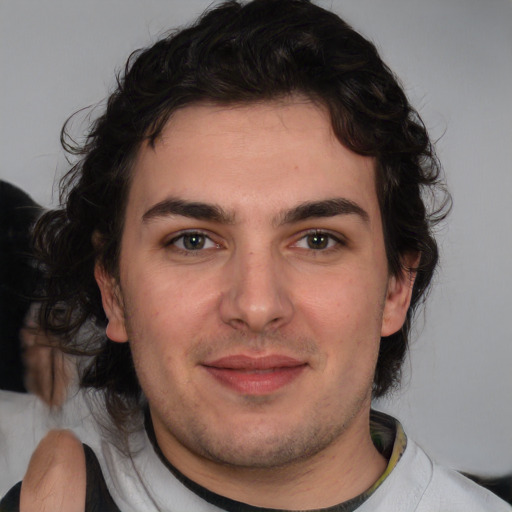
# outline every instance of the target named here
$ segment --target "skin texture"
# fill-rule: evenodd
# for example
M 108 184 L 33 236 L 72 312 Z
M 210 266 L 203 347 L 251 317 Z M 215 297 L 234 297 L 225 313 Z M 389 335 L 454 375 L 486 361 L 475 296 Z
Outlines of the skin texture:
M 81 442 L 70 431 L 62 430 L 55 430 L 48 433 L 38 446 L 31 458 L 27 472 L 23 480 L 20 497 L 20 512 L 85 512 L 86 476 L 85 457 Z
M 230 107 L 199 105 L 187 107 L 175 113 L 154 145 L 143 145 L 135 162 L 124 227 L 118 281 L 97 266 L 96 275 L 109 321 L 107 334 L 113 341 L 130 343 L 139 380 L 148 400 L 158 442 L 168 460 L 193 480 L 220 494 L 261 507 L 300 509 L 332 506 L 364 491 L 383 473 L 386 463 L 371 443 L 369 421 L 371 389 L 380 338 L 401 329 L 409 303 L 412 284 L 411 275 L 389 276 L 372 159 L 352 153 L 334 138 L 326 112 L 309 102 L 296 98 L 286 101 Z M 310 203 L 322 204 L 320 210 L 303 208 Z M 326 200 L 339 209 L 326 213 Z M 295 370 L 281 368 L 292 359 Z M 206 203 L 207 207 L 190 207 L 190 203 Z

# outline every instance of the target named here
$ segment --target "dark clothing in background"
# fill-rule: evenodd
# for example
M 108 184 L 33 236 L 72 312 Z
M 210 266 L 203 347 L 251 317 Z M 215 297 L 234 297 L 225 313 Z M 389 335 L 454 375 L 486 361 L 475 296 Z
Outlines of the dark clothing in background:
M 0 365 L 0 389 L 26 392 L 23 382 L 23 367 L 19 331 L 22 326 L 35 292 L 39 276 L 32 255 L 31 231 L 34 223 L 41 212 L 40 206 L 36 203 L 24 192 L 18 188 L 6 182 L 0 180 Z

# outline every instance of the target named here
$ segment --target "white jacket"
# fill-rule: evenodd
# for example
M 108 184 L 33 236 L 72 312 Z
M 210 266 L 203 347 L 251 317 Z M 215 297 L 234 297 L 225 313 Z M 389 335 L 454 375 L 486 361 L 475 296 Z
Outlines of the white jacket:
M 113 499 L 123 512 L 210 512 L 224 510 L 209 503 L 190 490 L 171 474 L 158 458 L 144 430 L 130 437 L 131 456 L 124 455 L 108 442 L 81 395 L 69 401 L 60 413 L 51 413 L 36 397 L 0 391 L 0 497 L 4 496 L 8 490 L 23 478 L 31 455 L 41 438 L 51 428 L 71 428 L 81 440 L 92 448 L 98 457 L 104 476 Z M 446 469 L 432 462 L 422 449 L 409 439 L 404 453 L 391 473 L 371 496 L 359 507 L 358 512 L 497 512 L 512 511 L 512 507 L 491 493 L 454 471 Z

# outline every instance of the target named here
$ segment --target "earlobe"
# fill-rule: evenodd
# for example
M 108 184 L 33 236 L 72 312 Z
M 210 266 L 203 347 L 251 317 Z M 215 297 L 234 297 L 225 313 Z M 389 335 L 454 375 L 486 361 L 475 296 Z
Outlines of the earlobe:
M 416 274 L 414 270 L 419 262 L 420 255 L 410 255 L 406 259 L 404 267 L 398 275 L 392 275 L 389 279 L 387 293 L 383 313 L 381 333 L 382 337 L 390 336 L 400 330 L 404 324 L 411 300 L 412 292 L 415 280 Z
M 128 338 L 124 318 L 124 312 L 122 304 L 122 298 L 117 280 L 111 275 L 98 263 L 96 263 L 94 272 L 95 278 L 100 290 L 102 298 L 102 302 L 104 310 L 108 319 L 108 323 L 106 329 L 106 333 L 109 339 L 115 342 L 127 342 Z

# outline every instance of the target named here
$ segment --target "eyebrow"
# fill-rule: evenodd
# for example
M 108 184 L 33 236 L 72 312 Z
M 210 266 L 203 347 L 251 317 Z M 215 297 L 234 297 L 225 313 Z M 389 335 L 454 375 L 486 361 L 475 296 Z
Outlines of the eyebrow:
M 306 202 L 302 203 L 295 207 L 283 213 L 278 222 L 280 224 L 289 224 L 298 222 L 313 218 L 332 217 L 340 215 L 358 215 L 365 223 L 369 223 L 369 214 L 360 206 L 356 203 L 346 198 L 333 198 L 325 200 Z
M 182 216 L 194 219 L 211 221 L 226 224 L 232 224 L 234 221 L 234 215 L 226 211 L 219 206 L 200 202 L 192 202 L 175 198 L 167 198 L 153 206 L 143 214 L 142 219 L 145 224 L 154 219 L 172 216 Z
M 145 224 L 151 220 L 171 216 L 182 216 L 194 219 L 211 221 L 223 224 L 233 224 L 235 220 L 235 213 L 228 212 L 218 205 L 200 202 L 195 202 L 170 197 L 156 204 L 143 214 L 142 219 Z M 290 224 L 313 218 L 332 217 L 340 215 L 358 215 L 364 222 L 369 223 L 369 214 L 355 202 L 345 198 L 333 198 L 324 200 L 304 202 L 291 209 L 280 213 L 275 220 L 275 224 L 279 225 Z

